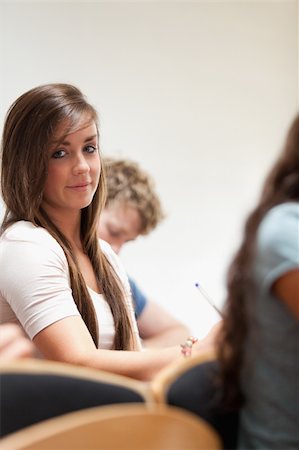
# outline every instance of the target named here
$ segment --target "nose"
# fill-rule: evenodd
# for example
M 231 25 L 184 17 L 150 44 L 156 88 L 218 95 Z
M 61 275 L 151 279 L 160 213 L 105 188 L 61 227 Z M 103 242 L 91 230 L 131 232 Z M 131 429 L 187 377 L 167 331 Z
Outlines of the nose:
M 75 175 L 83 173 L 88 172 L 90 169 L 89 165 L 84 155 L 84 154 L 81 153 L 75 157 L 74 165 L 73 167 L 73 171 Z

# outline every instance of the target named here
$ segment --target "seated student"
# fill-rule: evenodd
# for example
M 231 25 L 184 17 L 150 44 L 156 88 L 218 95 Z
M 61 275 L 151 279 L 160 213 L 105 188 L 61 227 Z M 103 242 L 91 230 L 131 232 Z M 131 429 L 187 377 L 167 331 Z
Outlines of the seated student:
M 161 203 L 155 189 L 153 180 L 137 163 L 130 160 L 105 157 L 103 161 L 106 176 L 107 196 L 105 207 L 100 216 L 98 232 L 100 238 L 108 242 L 117 254 L 126 243 L 134 240 L 140 235 L 147 235 L 154 229 L 163 218 L 163 213 Z M 133 279 L 129 278 L 130 285 L 133 298 L 139 332 L 145 346 L 150 347 L 162 347 L 181 343 L 191 333 L 186 325 L 175 318 L 167 311 L 144 294 Z
M 179 345 L 142 351 L 127 276 L 117 256 L 107 242 L 98 240 L 97 230 L 100 211 L 105 199 L 105 178 L 101 166 L 97 112 L 77 87 L 67 84 L 54 83 L 36 87 L 24 93 L 10 107 L 5 120 L 1 145 L 1 182 L 2 196 L 6 209 L 1 229 L 0 248 L 0 323 L 18 321 L 44 358 L 95 368 L 148 381 L 161 369 L 170 363 L 181 359 L 185 355 Z M 200 354 L 213 344 L 214 329 L 205 338 L 197 342 L 192 341 L 194 354 Z
M 255 208 L 246 221 L 243 240 L 228 270 L 227 285 L 228 291 L 221 338 L 219 342 L 219 352 L 224 390 L 224 403 L 228 407 L 239 405 L 241 409 L 240 419 L 239 448 L 269 448 L 290 449 L 299 448 L 298 420 L 299 416 L 299 267 L 299 116 L 297 116 L 290 129 L 282 152 L 265 181 L 261 196 Z
M 258 203 L 246 221 L 243 240 L 230 265 L 227 277 L 227 298 L 223 313 L 223 319 L 218 338 L 219 363 L 200 365 L 185 373 L 173 385 L 169 394 L 169 403 L 188 409 L 210 421 L 222 435 L 224 443 L 235 441 L 236 412 L 239 411 L 239 427 L 237 449 L 299 449 L 299 443 L 299 288 L 299 115 L 291 126 L 283 151 L 267 177 Z M 208 378 L 213 372 L 219 375 L 210 377 L 213 383 L 208 383 Z M 227 427 L 232 427 L 229 437 Z

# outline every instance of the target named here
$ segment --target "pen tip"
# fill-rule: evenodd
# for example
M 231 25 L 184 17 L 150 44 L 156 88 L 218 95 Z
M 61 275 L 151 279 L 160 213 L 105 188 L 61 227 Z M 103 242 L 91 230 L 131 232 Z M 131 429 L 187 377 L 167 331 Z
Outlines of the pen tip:
M 197 281 L 195 284 L 196 287 L 199 287 L 199 283 Z

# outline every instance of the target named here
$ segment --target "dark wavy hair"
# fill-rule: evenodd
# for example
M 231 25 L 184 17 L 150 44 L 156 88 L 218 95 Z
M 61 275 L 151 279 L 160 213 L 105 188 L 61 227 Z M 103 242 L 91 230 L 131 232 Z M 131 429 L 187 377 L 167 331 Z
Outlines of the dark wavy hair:
M 223 312 L 224 316 L 222 329 L 218 341 L 218 356 L 220 363 L 220 372 L 223 394 L 223 406 L 228 409 L 234 409 L 240 407 L 244 400 L 240 387 L 240 374 L 243 364 L 244 343 L 247 335 L 249 325 L 247 321 L 245 306 L 255 292 L 255 286 L 252 277 L 252 267 L 254 262 L 256 243 L 256 237 L 258 226 L 265 215 L 273 206 L 290 201 L 299 201 L 299 114 L 294 120 L 288 133 L 284 147 L 281 154 L 267 176 L 257 205 L 251 213 L 245 223 L 243 239 L 241 244 L 230 264 L 227 275 L 227 296 Z
M 32 89 L 22 95 L 11 105 L 6 117 L 1 145 L 2 164 L 1 169 L 1 185 L 2 195 L 6 208 L 1 230 L 3 231 L 12 224 L 21 220 L 29 221 L 36 226 L 40 226 L 46 229 L 62 247 L 68 262 L 73 297 L 97 347 L 98 343 L 97 322 L 93 304 L 70 243 L 63 234 L 50 219 L 42 207 L 42 196 L 47 175 L 48 159 L 48 149 L 57 127 L 62 123 L 66 123 L 65 135 L 75 131 L 84 123 L 94 122 L 98 128 L 98 119 L 96 111 L 77 87 L 67 84 L 47 84 Z M 114 318 L 116 333 L 113 347 L 118 350 L 131 349 L 132 333 L 130 322 L 125 304 L 124 293 L 119 279 L 105 255 L 101 252 L 97 236 L 97 221 L 106 199 L 105 178 L 103 169 L 100 175 L 99 183 L 91 204 L 82 210 L 81 217 L 81 238 L 84 250 L 90 258 L 97 280 L 110 307 Z

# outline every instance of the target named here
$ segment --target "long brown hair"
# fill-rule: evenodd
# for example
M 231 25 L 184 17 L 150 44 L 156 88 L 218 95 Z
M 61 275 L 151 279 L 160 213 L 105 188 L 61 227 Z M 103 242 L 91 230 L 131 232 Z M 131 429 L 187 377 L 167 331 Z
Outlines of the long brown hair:
M 29 221 L 33 224 L 45 228 L 57 241 L 61 246 L 67 258 L 69 269 L 71 286 L 75 302 L 91 334 L 96 346 L 98 346 L 98 340 L 97 321 L 92 301 L 71 246 L 67 239 L 46 214 L 42 207 L 42 195 L 47 174 L 49 145 L 58 126 L 63 122 L 69 124 L 65 134 L 75 131 L 82 123 L 82 117 L 88 121 L 94 121 L 98 128 L 97 112 L 76 87 L 68 84 L 50 84 L 37 87 L 23 94 L 13 103 L 8 111 L 4 126 L 1 148 L 2 159 L 1 174 L 1 183 L 2 195 L 6 208 L 2 226 L 2 232 L 13 223 L 22 220 Z M 106 257 L 101 251 L 97 236 L 97 223 L 100 212 L 105 202 L 106 191 L 104 170 L 101 170 L 99 183 L 91 204 L 81 211 L 81 239 L 84 250 L 90 258 L 98 284 L 101 288 L 113 314 L 116 332 L 114 342 L 114 348 L 119 350 L 132 348 L 132 333 L 130 321 L 125 303 L 125 296 L 119 279 L 113 268 Z
M 297 116 L 291 126 L 282 152 L 265 181 L 258 204 L 249 216 L 245 224 L 243 240 L 229 267 L 227 275 L 227 296 L 224 311 L 224 316 L 222 330 L 219 336 L 218 347 L 218 355 L 220 364 L 223 393 L 223 403 L 226 408 L 231 409 L 238 408 L 244 401 L 240 387 L 240 373 L 243 363 L 244 344 L 248 331 L 248 326 L 245 307 L 254 294 L 255 288 L 252 276 L 252 266 L 254 261 L 257 229 L 262 219 L 269 209 L 279 204 L 290 201 L 299 201 L 299 116 Z

